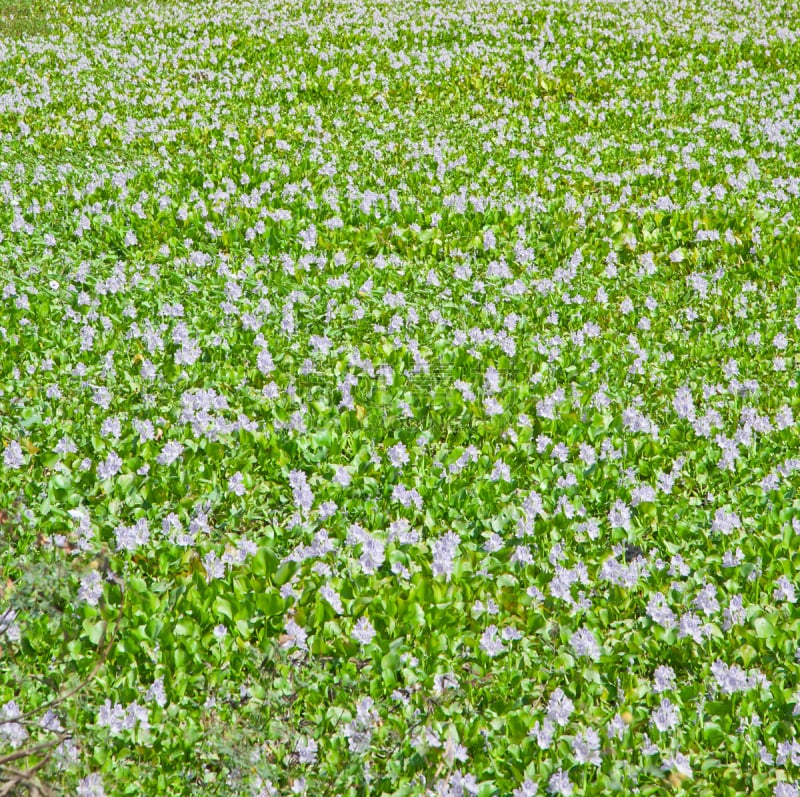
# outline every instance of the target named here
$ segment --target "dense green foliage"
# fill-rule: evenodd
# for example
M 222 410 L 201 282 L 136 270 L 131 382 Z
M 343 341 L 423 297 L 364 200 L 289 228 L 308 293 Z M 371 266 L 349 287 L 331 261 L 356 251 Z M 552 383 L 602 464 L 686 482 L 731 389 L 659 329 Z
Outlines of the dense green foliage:
M 245 0 L 71 6 L 18 1 L 0 11 L 0 793 L 103 795 L 547 795 L 799 795 L 800 609 L 797 604 L 800 279 L 797 212 L 800 193 L 800 9 L 777 0 L 729 2 L 289 2 Z

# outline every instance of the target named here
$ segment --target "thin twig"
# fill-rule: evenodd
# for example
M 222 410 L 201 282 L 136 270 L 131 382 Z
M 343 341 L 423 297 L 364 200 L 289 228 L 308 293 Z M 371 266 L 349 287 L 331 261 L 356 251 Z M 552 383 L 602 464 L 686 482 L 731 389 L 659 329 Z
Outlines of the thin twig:
M 35 764 L 28 769 L 22 774 L 25 778 L 29 779 L 46 764 L 50 757 L 50 753 L 49 753 Z M 20 771 L 12 768 L 7 767 L 6 770 L 15 773 Z
M 36 797 L 41 794 L 45 797 L 53 797 L 54 793 L 51 789 L 43 784 L 34 776 L 36 769 L 32 769 L 25 772 L 11 768 L 8 769 L 12 776 L 0 790 L 0 797 L 11 793 L 16 786 L 23 784 L 28 790 L 31 797 Z
M 0 768 L 6 767 L 11 762 L 32 756 L 56 746 L 69 737 L 69 733 L 65 732 L 59 734 L 55 739 L 40 743 L 28 748 L 21 749 L 7 755 L 0 757 Z
M 48 710 L 62 703 L 79 692 L 93 679 L 104 663 L 116 639 L 124 612 L 125 596 L 125 590 L 120 583 L 121 595 L 120 608 L 111 637 L 92 670 L 86 678 L 70 690 L 44 704 L 15 717 L 1 720 L 0 725 L 15 723 L 19 723 L 26 720 L 35 715 Z M 105 641 L 108 628 L 108 622 L 106 619 L 100 641 L 101 646 Z

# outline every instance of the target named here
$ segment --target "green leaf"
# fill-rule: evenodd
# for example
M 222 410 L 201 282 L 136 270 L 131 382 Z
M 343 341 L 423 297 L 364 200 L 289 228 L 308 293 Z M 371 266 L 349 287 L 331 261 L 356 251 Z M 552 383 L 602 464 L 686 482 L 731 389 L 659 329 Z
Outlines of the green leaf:
M 297 569 L 296 563 L 289 561 L 282 563 L 275 572 L 272 582 L 274 585 L 280 587 L 287 583 L 293 576 Z
M 83 622 L 84 633 L 81 635 L 88 639 L 92 644 L 97 645 L 102 637 L 105 629 L 105 623 L 102 621 L 93 622 L 88 619 Z
M 233 610 L 229 601 L 219 595 L 215 600 L 213 606 L 215 612 L 229 619 L 233 620 Z
M 759 617 L 754 620 L 754 627 L 757 637 L 763 639 L 770 638 L 774 635 L 775 631 L 774 627 L 768 619 L 764 617 Z
M 252 561 L 252 572 L 257 576 L 265 578 L 271 577 L 278 567 L 278 560 L 270 550 L 266 548 L 259 548 Z
M 387 687 L 394 687 L 397 683 L 397 672 L 401 665 L 400 656 L 394 652 L 390 652 L 382 657 L 381 662 L 381 675 L 383 680 Z

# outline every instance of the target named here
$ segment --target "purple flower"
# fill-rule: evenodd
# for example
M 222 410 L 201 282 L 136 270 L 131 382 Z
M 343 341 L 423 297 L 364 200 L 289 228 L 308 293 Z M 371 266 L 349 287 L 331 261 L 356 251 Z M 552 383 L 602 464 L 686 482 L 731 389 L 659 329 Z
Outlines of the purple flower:
M 630 511 L 626 504 L 620 500 L 617 500 L 612 508 L 609 512 L 609 521 L 612 528 L 621 528 L 627 531 L 630 527 L 630 522 L 631 518 Z
M 120 471 L 122 466 L 122 460 L 116 453 L 110 452 L 105 461 L 97 465 L 97 471 L 98 477 L 102 480 L 112 477 Z
M 505 649 L 503 642 L 497 638 L 498 630 L 495 625 L 490 625 L 481 636 L 480 647 L 488 656 L 493 657 L 502 653 Z
M 573 740 L 572 747 L 574 756 L 577 763 L 582 764 L 591 764 L 598 767 L 601 763 L 601 758 L 599 753 L 600 743 L 599 734 L 594 730 L 590 728 L 578 733 Z
M 585 656 L 593 660 L 597 660 L 600 656 L 600 648 L 592 632 L 587 628 L 582 628 L 577 631 L 571 636 L 570 643 L 577 656 Z
M 395 467 L 401 467 L 411 461 L 406 448 L 402 442 L 398 442 L 397 444 L 388 449 L 387 454 L 391 463 Z
M 360 617 L 353 630 L 352 635 L 361 645 L 366 645 L 371 643 L 376 634 L 375 629 L 367 617 Z
M 20 445 L 17 441 L 11 441 L 6 448 L 4 452 L 4 466 L 10 469 L 16 469 L 21 468 L 24 463 L 24 459 L 22 449 Z
M 786 576 L 780 576 L 777 580 L 773 593 L 773 599 L 777 601 L 783 601 L 794 604 L 796 601 L 796 594 L 795 587 Z
M 337 614 L 341 614 L 345 611 L 339 595 L 333 588 L 326 584 L 325 586 L 321 587 L 319 591 L 320 596 L 326 600 L 332 607 Z
M 158 464 L 169 466 L 177 460 L 182 454 L 184 449 L 183 445 L 175 441 L 171 441 L 166 443 L 156 460 Z
M 662 665 L 655 670 L 654 677 L 654 684 L 653 689 L 656 694 L 671 690 L 675 688 L 675 674 L 673 669 L 666 665 Z
M 228 490 L 237 496 L 243 496 L 246 491 L 244 484 L 244 478 L 240 471 L 236 473 L 228 479 Z
M 538 785 L 529 779 L 526 779 L 513 793 L 513 797 L 536 797 L 538 790 Z
M 557 688 L 551 695 L 548 702 L 548 719 L 557 725 L 562 727 L 567 724 L 574 709 L 574 704 L 566 695 L 561 688 Z
M 663 698 L 659 707 L 653 714 L 651 718 L 653 724 L 659 732 L 668 732 L 678 725 L 680 721 L 680 715 L 669 699 Z
M 673 756 L 663 761 L 663 766 L 667 769 L 676 772 L 685 777 L 690 778 L 692 777 L 692 770 L 689 758 L 682 753 L 678 752 Z
M 298 755 L 299 760 L 301 764 L 312 764 L 316 762 L 318 749 L 318 743 L 313 739 L 308 739 L 307 741 L 299 740 L 298 741 L 295 749 Z
M 102 579 L 96 570 L 92 570 L 87 575 L 82 578 L 80 588 L 78 592 L 78 600 L 85 601 L 91 606 L 97 606 L 100 597 L 102 597 L 103 591 Z
M 80 780 L 77 789 L 77 797 L 105 797 L 104 785 L 101 776 L 97 773 L 93 773 Z
M 569 778 L 568 774 L 559 769 L 551 777 L 548 783 L 548 793 L 564 797 L 568 797 L 573 794 L 574 787 Z

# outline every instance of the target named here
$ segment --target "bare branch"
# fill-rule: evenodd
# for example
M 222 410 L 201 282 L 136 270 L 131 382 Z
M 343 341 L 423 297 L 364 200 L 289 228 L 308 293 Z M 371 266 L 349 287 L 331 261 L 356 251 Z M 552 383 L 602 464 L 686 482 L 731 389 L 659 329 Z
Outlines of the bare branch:
M 70 737 L 70 733 L 64 732 L 59 734 L 56 738 L 48 741 L 39 743 L 31 747 L 20 749 L 4 756 L 0 757 L 0 769 L 15 761 L 26 758 L 56 747 L 66 739 Z
M 25 772 L 8 767 L 7 772 L 12 776 L 0 789 L 0 797 L 4 797 L 13 793 L 17 786 L 22 785 L 26 787 L 29 793 L 30 797 L 54 797 L 54 792 L 48 787 L 43 784 L 34 775 L 35 771 L 39 768 L 38 766 Z
M 79 692 L 90 683 L 105 662 L 110 651 L 115 641 L 120 627 L 125 605 L 125 590 L 120 581 L 121 599 L 119 610 L 111 637 L 106 644 L 106 639 L 109 621 L 105 620 L 102 634 L 99 643 L 101 645 L 105 644 L 103 651 L 88 676 L 73 688 L 44 704 L 12 718 L 0 720 L 0 725 L 23 722 L 64 702 Z

